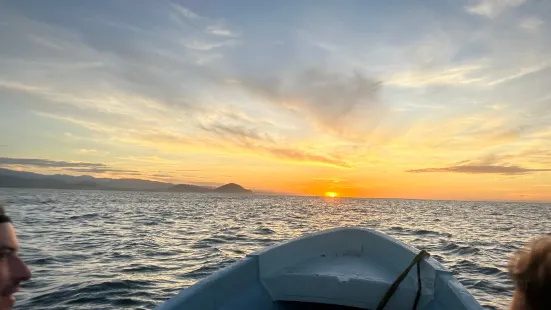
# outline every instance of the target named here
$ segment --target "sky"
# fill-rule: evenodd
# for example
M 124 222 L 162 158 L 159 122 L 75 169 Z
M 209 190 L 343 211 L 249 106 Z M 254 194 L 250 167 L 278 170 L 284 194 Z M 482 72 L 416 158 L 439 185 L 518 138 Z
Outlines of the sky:
M 488 0 L 242 1 L 206 0 L 156 1 L 38 1 L 0 1 L 0 167 L 50 174 L 57 173 L 119 178 L 137 178 L 169 182 L 213 185 L 234 182 L 256 191 L 319 196 L 330 190 L 342 196 L 482 200 L 526 200 L 551 201 L 551 18 L 551 0 Z

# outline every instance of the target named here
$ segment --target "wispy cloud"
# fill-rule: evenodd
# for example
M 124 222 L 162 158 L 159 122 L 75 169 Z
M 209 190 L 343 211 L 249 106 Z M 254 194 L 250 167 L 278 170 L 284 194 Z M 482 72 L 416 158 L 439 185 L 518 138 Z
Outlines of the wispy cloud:
M 476 0 L 476 4 L 466 7 L 467 12 L 478 15 L 484 16 L 490 18 L 494 18 L 507 9 L 520 6 L 527 1 L 525 0 Z
M 79 162 L 75 162 L 59 161 L 42 159 L 20 158 L 16 158 L 0 157 L 0 165 L 21 165 L 43 167 L 71 168 L 107 168 L 106 164 L 99 163 Z
M 108 155 L 111 153 L 108 151 L 106 151 L 94 149 L 83 149 L 85 148 L 81 149 L 76 150 L 76 151 L 78 154 L 87 155 Z
M 21 158 L 0 157 L 0 166 L 9 167 L 26 167 L 49 168 L 62 169 L 66 171 L 93 174 L 102 174 L 106 173 L 124 175 L 142 175 L 139 171 L 132 170 L 111 168 L 110 166 L 103 163 L 82 162 L 74 161 L 60 161 L 45 159 Z
M 270 135 L 265 133 L 261 133 L 257 130 L 252 128 L 248 128 L 238 125 L 227 124 L 219 123 L 212 123 L 207 125 L 205 124 L 200 124 L 199 127 L 207 132 L 213 133 L 217 135 L 221 138 L 227 140 L 225 141 L 236 139 L 240 141 L 254 140 L 270 142 L 274 142 L 274 139 Z
M 228 40 L 220 42 L 208 42 L 196 40 L 194 40 L 184 43 L 184 44 L 187 48 L 199 51 L 209 51 L 223 47 L 227 46 L 231 47 L 236 45 L 240 42 L 236 40 Z
M 73 172 L 76 172 L 90 174 L 101 174 L 108 173 L 112 174 L 129 175 L 139 176 L 143 174 L 139 172 L 134 170 L 117 169 L 107 168 L 65 168 L 65 170 Z
M 521 78 L 528 75 L 540 72 L 540 71 L 545 70 L 551 68 L 551 61 L 542 61 L 541 63 L 527 67 L 521 68 L 515 73 L 508 76 L 502 77 L 491 81 L 486 84 L 489 86 L 494 86 L 502 83 Z
M 231 145 L 239 149 L 247 150 L 285 160 L 316 165 L 327 165 L 342 168 L 351 168 L 352 164 L 346 161 L 330 155 L 317 153 L 300 147 L 287 144 L 266 133 L 261 133 L 258 129 L 244 127 L 244 125 L 216 123 L 209 123 L 200 125 L 203 130 L 219 137 L 214 141 L 220 141 L 220 137 L 225 143 L 230 142 Z
M 464 165 L 462 166 L 454 166 L 438 168 L 428 168 L 409 170 L 406 172 L 415 173 L 453 173 L 476 174 L 493 174 L 512 175 L 529 174 L 527 173 L 546 172 L 551 171 L 551 169 L 534 169 L 526 168 L 518 166 L 501 166 L 497 165 L 479 166 Z
M 175 12 L 176 11 L 181 17 L 182 15 L 185 19 L 186 18 L 194 20 L 202 18 L 198 14 L 183 6 L 177 3 L 173 2 L 172 1 L 171 5 Z
M 483 66 L 479 65 L 462 65 L 457 67 L 445 68 L 427 68 L 409 71 L 401 72 L 394 75 L 385 80 L 386 84 L 404 87 L 410 87 L 414 88 L 418 87 L 437 86 L 460 86 L 470 84 L 477 84 L 484 80 L 480 75 Z
M 541 19 L 537 17 L 530 17 L 523 20 L 522 21 L 519 26 L 522 28 L 530 30 L 536 30 L 540 28 L 544 23 L 545 22 Z
M 40 87 L 26 84 L 14 81 L 12 81 L 0 79 L 0 88 L 6 88 L 4 89 L 19 91 L 33 93 L 45 93 L 47 92 L 47 88 Z
M 239 86 L 253 93 L 264 97 L 274 104 L 292 110 L 305 115 L 315 124 L 321 128 L 345 138 L 357 138 L 368 133 L 376 127 L 388 111 L 387 107 L 380 99 L 379 94 L 382 82 L 362 76 L 358 71 L 346 76 L 317 69 L 311 69 L 290 77 L 275 77 L 260 79 L 241 80 Z
M 341 159 L 333 157 L 322 155 L 317 154 L 296 148 L 289 148 L 278 146 L 249 145 L 248 145 L 249 148 L 257 150 L 262 150 L 269 154 L 274 155 L 280 158 L 285 159 L 292 161 L 299 162 L 315 164 L 322 164 L 335 167 L 342 168 L 352 168 L 353 165 Z
M 206 32 L 213 35 L 217 36 L 226 37 L 239 37 L 240 35 L 239 33 L 228 28 L 222 25 L 210 25 L 206 27 Z

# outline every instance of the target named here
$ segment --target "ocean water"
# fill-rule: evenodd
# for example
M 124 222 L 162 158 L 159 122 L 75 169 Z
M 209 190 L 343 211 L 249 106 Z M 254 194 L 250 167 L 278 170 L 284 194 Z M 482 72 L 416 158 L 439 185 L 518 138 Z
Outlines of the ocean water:
M 21 245 L 21 255 L 33 271 L 33 280 L 23 285 L 17 296 L 17 309 L 150 309 L 201 279 L 259 249 L 307 233 L 340 226 L 359 226 L 379 230 L 421 249 L 425 249 L 452 271 L 464 286 L 488 309 L 506 309 L 513 291 L 506 267 L 510 255 L 532 237 L 548 232 L 551 225 L 551 204 L 438 201 L 379 199 L 361 199 L 272 196 L 238 196 L 168 193 L 0 189 L 0 202 L 5 205 L 17 228 Z

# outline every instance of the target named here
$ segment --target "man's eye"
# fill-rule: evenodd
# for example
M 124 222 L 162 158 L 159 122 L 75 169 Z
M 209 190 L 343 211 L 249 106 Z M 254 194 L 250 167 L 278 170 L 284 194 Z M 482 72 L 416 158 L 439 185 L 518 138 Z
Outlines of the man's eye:
M 0 260 L 5 260 L 3 259 L 7 258 L 9 253 L 1 252 L 0 253 Z

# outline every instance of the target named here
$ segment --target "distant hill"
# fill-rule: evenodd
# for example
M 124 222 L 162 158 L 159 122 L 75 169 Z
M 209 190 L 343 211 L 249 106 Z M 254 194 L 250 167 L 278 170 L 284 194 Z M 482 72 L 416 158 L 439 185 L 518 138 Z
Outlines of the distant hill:
M 104 186 L 114 189 L 122 189 L 145 190 L 168 190 L 175 184 L 169 183 L 138 179 L 120 179 L 100 178 L 96 178 L 96 182 Z
M 40 188 L 63 189 L 93 188 L 97 188 L 95 184 L 86 183 L 82 184 L 82 183 L 71 184 L 64 181 L 51 178 L 44 178 L 34 179 L 24 178 L 12 176 L 6 176 L 0 175 L 0 187 L 6 187 L 29 188 Z
M 0 168 L 0 187 L 33 188 L 58 189 L 85 189 L 108 190 L 152 191 L 188 192 L 199 193 L 209 193 L 213 192 L 220 193 L 251 193 L 251 191 L 245 189 L 239 185 L 234 183 L 230 183 L 214 189 L 209 187 L 187 184 L 176 184 L 146 180 L 138 179 L 123 179 L 97 178 L 90 176 L 75 176 L 59 174 L 53 175 L 45 175 L 36 173 Z
M 178 192 L 192 192 L 199 193 L 210 192 L 213 190 L 210 188 L 195 185 L 185 184 L 179 184 L 169 188 L 169 191 Z
M 187 192 L 206 193 L 210 192 L 215 193 L 219 193 L 242 194 L 251 194 L 253 191 L 248 190 L 237 184 L 233 183 L 229 183 L 222 186 L 215 188 L 210 188 L 201 186 L 186 184 L 182 184 L 176 185 L 169 189 L 170 191 L 181 192 Z
M 35 181 L 31 187 L 38 188 L 81 188 L 78 184 L 95 184 L 93 187 L 97 189 L 126 190 L 163 190 L 174 186 L 174 184 L 147 180 L 135 179 L 127 179 L 95 178 L 91 176 L 74 176 L 61 174 L 49 175 L 45 175 L 36 173 L 21 171 L 17 171 L 8 169 L 0 168 L 0 183 L 0 187 L 28 187 L 26 186 L 10 186 L 10 182 L 6 177 L 12 177 L 30 180 L 42 180 L 43 184 Z M 16 184 L 23 184 L 22 181 L 17 181 Z M 51 181 L 53 187 L 48 185 Z M 83 187 L 87 188 L 90 186 L 85 186 Z
M 213 191 L 219 193 L 234 193 L 249 194 L 253 192 L 249 190 L 248 190 L 237 184 L 233 183 L 229 183 L 214 189 Z

